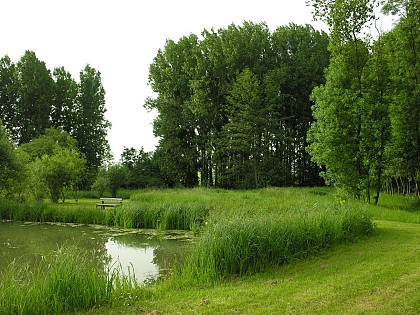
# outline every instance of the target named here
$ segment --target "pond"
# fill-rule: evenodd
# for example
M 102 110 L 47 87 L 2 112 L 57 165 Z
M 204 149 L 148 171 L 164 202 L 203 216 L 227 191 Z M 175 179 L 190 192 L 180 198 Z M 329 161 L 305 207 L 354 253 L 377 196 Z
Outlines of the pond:
M 111 268 L 121 267 L 122 271 L 126 273 L 130 272 L 135 274 L 137 281 L 141 283 L 152 281 L 168 272 L 175 262 L 182 260 L 189 251 L 191 240 L 185 232 L 156 233 L 151 230 L 129 230 L 90 225 L 61 224 L 4 222 L 0 222 L 0 270 L 7 267 L 11 261 L 16 260 L 34 264 L 45 256 L 49 255 L 61 247 L 74 247 L 78 249 L 92 252 L 96 258 L 110 264 Z

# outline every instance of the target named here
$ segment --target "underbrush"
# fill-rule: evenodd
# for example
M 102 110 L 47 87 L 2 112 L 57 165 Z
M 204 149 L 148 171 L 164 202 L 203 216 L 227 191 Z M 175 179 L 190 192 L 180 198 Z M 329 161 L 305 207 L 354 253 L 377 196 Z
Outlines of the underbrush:
M 61 248 L 50 257 L 44 258 L 37 266 L 22 265 L 17 261 L 12 262 L 5 271 L 0 273 L 0 313 L 9 314 L 59 314 L 84 310 L 103 305 L 111 305 L 115 301 L 120 301 L 122 297 L 129 297 L 131 292 L 136 291 L 137 283 L 133 276 L 124 276 L 119 268 L 111 268 L 105 264 L 99 264 L 87 253 L 81 253 L 75 249 L 67 249 Z

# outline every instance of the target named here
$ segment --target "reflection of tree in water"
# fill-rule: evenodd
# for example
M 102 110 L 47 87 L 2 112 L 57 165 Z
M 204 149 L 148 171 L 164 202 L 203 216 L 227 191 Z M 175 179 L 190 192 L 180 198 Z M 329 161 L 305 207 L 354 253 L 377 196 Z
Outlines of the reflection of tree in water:
M 19 223 L 12 222 L 8 223 L 1 223 L 0 242 L 1 246 L 0 251 L 2 254 L 0 258 L 1 266 L 7 266 L 10 261 L 17 259 L 22 263 L 37 264 L 43 259 L 56 254 L 60 248 L 77 248 L 78 252 L 93 254 L 93 259 L 95 259 L 101 267 L 105 267 L 109 261 L 105 245 L 107 238 L 106 229 L 93 228 L 90 226 L 81 225 L 59 224 Z
M 174 265 L 174 264 L 182 262 L 190 250 L 191 244 L 185 233 L 165 233 L 161 235 L 144 234 L 138 233 L 129 233 L 114 235 L 113 241 L 122 245 L 134 248 L 144 248 L 153 249 L 153 263 L 158 267 L 160 275 L 165 275 Z
M 164 240 L 161 245 L 156 248 L 155 247 L 153 261 L 159 268 L 164 275 L 170 268 L 172 268 L 176 264 L 182 263 L 187 256 L 191 249 L 191 243 L 185 240 Z

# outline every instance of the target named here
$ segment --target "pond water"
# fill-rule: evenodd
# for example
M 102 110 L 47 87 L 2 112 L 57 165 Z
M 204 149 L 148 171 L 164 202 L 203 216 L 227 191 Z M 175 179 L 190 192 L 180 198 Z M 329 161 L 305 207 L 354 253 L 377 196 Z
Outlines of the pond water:
M 120 267 L 126 273 L 134 271 L 137 281 L 141 283 L 150 281 L 166 274 L 176 261 L 180 261 L 188 253 L 191 243 L 186 233 L 182 232 L 160 233 L 159 235 L 149 230 L 129 230 L 89 225 L 49 224 L 6 222 L 0 222 L 0 270 L 7 267 L 11 261 L 16 260 L 32 263 L 40 260 L 43 256 L 47 256 L 62 247 L 73 247 L 94 253 L 97 259 L 106 260 L 113 268 Z

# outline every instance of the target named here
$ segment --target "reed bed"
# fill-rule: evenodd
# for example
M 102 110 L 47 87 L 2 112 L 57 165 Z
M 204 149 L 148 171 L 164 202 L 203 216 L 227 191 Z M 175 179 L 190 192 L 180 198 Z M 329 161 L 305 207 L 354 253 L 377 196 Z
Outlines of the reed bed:
M 337 243 L 351 241 L 372 232 L 374 226 L 369 216 L 365 211 L 353 206 L 346 205 L 344 206 L 331 206 L 326 208 L 318 206 L 301 209 L 289 210 L 274 214 L 244 208 L 242 211 L 224 213 L 212 219 L 185 266 L 176 272 L 173 279 L 175 284 L 200 282 L 201 283 L 211 283 L 226 278 L 254 274 L 282 264 L 314 254 Z
M 41 202 L 34 204 L 22 203 L 0 200 L 0 220 L 71 223 L 107 225 L 128 228 L 142 228 L 164 230 L 189 230 L 197 232 L 206 220 L 209 214 L 209 207 L 202 202 L 189 202 L 172 200 L 147 202 L 135 201 L 126 202 L 123 206 L 112 209 L 103 210 L 95 206 L 94 202 L 58 204 L 53 205 Z
M 120 300 L 123 296 L 136 290 L 137 283 L 133 275 L 123 276 L 120 269 L 107 267 L 96 262 L 89 254 L 81 253 L 75 249 L 67 249 L 61 248 L 49 258 L 44 258 L 37 266 L 22 265 L 17 261 L 12 262 L 7 270 L 0 274 L 0 314 L 60 314 L 85 310 L 102 305 L 112 305 L 113 301 Z
M 0 220 L 24 221 L 39 222 L 51 222 L 70 223 L 91 224 L 110 225 L 113 221 L 113 212 L 106 212 L 96 208 L 94 203 L 57 204 L 53 205 L 45 202 L 27 203 L 22 203 L 14 201 L 11 201 L 0 198 Z
M 152 202 L 144 203 L 133 201 L 130 204 L 123 207 L 115 213 L 115 225 L 127 228 L 142 228 L 164 230 L 188 230 L 197 231 L 202 226 L 209 214 L 209 208 L 205 205 L 201 203 L 189 203 L 189 204 L 169 202 Z

